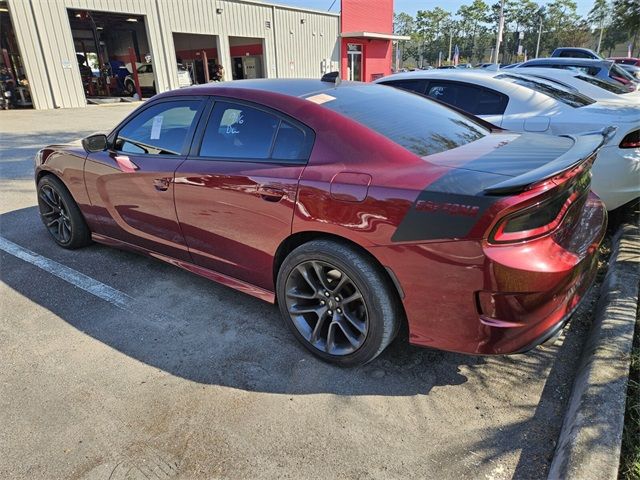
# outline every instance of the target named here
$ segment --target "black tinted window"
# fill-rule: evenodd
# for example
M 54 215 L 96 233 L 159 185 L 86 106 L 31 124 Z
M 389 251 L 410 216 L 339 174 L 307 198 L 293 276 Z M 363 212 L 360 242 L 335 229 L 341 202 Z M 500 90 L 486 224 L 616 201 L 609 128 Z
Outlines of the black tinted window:
M 600 79 L 592 76 L 586 75 L 580 75 L 576 77 L 576 78 L 616 94 L 625 94 L 630 92 L 628 90 L 616 84 L 606 81 Z
M 216 102 L 207 125 L 200 151 L 200 156 L 211 157 L 255 159 L 269 159 L 274 138 L 279 125 L 280 119 L 274 115 L 242 104 L 223 102 Z
M 470 113 L 477 115 L 499 115 L 504 113 L 509 99 L 506 96 L 494 91 L 484 88 L 461 83 L 444 82 L 430 81 L 428 95 L 443 102 L 457 107 Z
M 553 86 L 549 83 L 542 80 L 535 80 L 528 78 L 507 74 L 502 74 L 495 77 L 533 90 L 542 93 L 563 103 L 575 108 L 590 105 L 596 101 L 582 94 L 573 92 Z
M 426 81 L 418 79 L 409 79 L 407 80 L 398 80 L 386 82 L 382 82 L 382 84 L 387 85 L 422 94 L 424 94 L 426 89 Z
M 566 50 L 561 52 L 560 57 L 569 58 L 585 58 L 589 59 L 593 57 L 592 56 L 585 53 L 585 52 L 574 50 Z
M 196 100 L 177 101 L 163 102 L 152 106 L 142 111 L 120 129 L 115 142 L 115 150 L 135 154 L 172 154 L 177 155 L 181 153 L 185 145 L 185 141 L 190 137 L 194 119 L 202 102 Z
M 285 121 L 281 121 L 278 131 L 272 155 L 272 158 L 282 160 L 301 160 L 306 158 L 306 148 L 305 133 L 301 130 Z
M 321 94 L 309 95 L 307 99 L 339 113 L 356 121 L 386 137 L 410 151 L 421 156 L 430 155 L 464 145 L 479 139 L 488 134 L 489 130 L 467 117 L 428 99 L 398 89 L 377 85 L 351 85 L 333 89 Z

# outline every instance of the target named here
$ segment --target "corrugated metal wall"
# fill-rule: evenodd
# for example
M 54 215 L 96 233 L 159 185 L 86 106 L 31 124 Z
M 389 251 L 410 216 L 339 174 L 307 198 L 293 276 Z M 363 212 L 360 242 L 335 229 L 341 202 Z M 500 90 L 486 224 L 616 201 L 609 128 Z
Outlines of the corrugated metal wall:
M 144 15 L 158 91 L 176 88 L 178 84 L 173 37 L 174 32 L 216 35 L 218 40 L 217 48 L 227 77 L 231 78 L 231 64 L 228 36 L 263 38 L 265 77 L 316 77 L 320 75 L 323 60 L 336 67 L 339 61 L 339 16 L 334 14 L 301 10 L 253 1 L 227 0 L 8 0 L 12 21 L 30 85 L 35 108 L 72 108 L 86 105 L 67 12 L 68 8 Z

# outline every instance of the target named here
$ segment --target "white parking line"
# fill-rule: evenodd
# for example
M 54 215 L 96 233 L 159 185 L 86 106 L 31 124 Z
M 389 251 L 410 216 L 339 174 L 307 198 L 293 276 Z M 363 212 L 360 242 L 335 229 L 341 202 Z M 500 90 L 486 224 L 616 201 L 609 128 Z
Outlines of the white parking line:
M 20 246 L 0 236 L 0 250 L 4 251 L 49 273 L 101 299 L 106 301 L 119 308 L 125 310 L 129 310 L 133 302 L 133 298 L 124 293 L 109 286 L 82 273 L 75 270 Z

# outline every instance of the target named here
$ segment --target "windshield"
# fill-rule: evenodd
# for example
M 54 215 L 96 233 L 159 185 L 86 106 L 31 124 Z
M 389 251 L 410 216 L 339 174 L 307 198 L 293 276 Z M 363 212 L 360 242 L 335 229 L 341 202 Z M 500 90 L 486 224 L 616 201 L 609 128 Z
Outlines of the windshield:
M 423 96 L 394 88 L 378 85 L 365 85 L 353 86 L 349 85 L 322 93 L 309 95 L 307 99 L 348 117 L 375 131 L 419 156 L 431 155 L 458 147 L 480 139 L 490 133 L 488 129 L 468 117 Z
M 623 94 L 630 93 L 625 89 L 618 85 L 597 78 L 592 76 L 584 75 L 578 75 L 576 78 L 589 83 L 596 86 L 613 93 L 618 94 Z
M 564 88 L 557 87 L 547 82 L 540 80 L 534 80 L 530 78 L 508 74 L 502 74 L 495 77 L 530 89 L 546 95 L 554 99 L 572 107 L 577 108 L 589 105 L 596 101 L 583 94 L 570 91 Z

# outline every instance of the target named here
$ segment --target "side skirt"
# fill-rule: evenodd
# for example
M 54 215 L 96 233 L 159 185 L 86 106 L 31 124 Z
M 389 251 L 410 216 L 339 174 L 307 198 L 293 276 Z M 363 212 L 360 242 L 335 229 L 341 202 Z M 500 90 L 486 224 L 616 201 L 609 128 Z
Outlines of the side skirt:
M 136 252 L 148 256 L 155 258 L 193 273 L 234 289 L 253 296 L 270 303 L 275 303 L 275 293 L 215 271 L 187 262 L 164 255 L 118 240 L 100 234 L 92 233 L 92 240 L 98 243 L 113 247 Z

